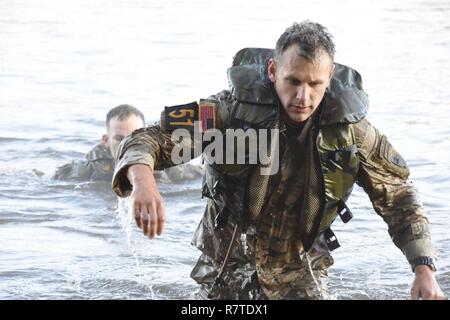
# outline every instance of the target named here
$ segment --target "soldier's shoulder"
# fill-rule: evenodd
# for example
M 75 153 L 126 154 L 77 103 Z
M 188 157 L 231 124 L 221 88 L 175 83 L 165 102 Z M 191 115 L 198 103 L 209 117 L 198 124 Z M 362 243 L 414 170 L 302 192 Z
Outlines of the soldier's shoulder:
M 102 143 L 99 143 L 93 147 L 86 155 L 87 162 L 88 161 L 111 160 L 113 160 L 113 158 L 109 149 Z
M 365 139 L 370 135 L 373 128 L 371 124 L 366 118 L 363 119 L 353 124 L 354 132 L 357 145 L 360 147 L 363 145 Z

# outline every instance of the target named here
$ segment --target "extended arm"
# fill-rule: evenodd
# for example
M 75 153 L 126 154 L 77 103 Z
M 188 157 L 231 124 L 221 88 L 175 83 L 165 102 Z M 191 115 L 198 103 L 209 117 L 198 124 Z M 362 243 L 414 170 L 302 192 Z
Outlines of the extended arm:
M 390 236 L 395 244 L 404 254 L 416 275 L 411 292 L 413 298 L 436 299 L 444 297 L 435 279 L 434 274 L 436 258 L 436 251 L 432 241 L 428 221 L 426 217 L 424 208 L 419 199 L 417 190 L 408 180 L 409 170 L 403 158 L 392 146 L 384 135 L 374 128 L 366 119 L 355 125 L 355 131 L 361 163 L 358 175 L 358 182 L 369 196 L 375 210 L 383 219 L 387 223 Z
M 210 97 L 205 103 L 201 101 L 196 110 L 194 104 L 185 105 L 168 108 L 162 115 L 160 124 L 138 130 L 123 140 L 119 148 L 117 162 L 112 184 L 113 190 L 118 196 L 124 197 L 131 194 L 133 212 L 137 225 L 151 238 L 162 233 L 164 226 L 165 217 L 163 200 L 158 191 L 152 170 L 161 170 L 176 165 L 172 158 L 172 151 L 178 141 L 172 136 L 171 132 L 179 127 L 186 128 L 186 123 L 192 123 L 199 120 L 202 111 L 212 111 L 204 114 L 211 115 L 211 119 L 206 119 L 205 125 L 218 129 L 223 128 L 227 122 L 232 105 L 230 96 L 228 91 L 224 91 L 215 96 Z M 194 155 L 193 149 L 196 144 L 192 141 L 183 141 Z

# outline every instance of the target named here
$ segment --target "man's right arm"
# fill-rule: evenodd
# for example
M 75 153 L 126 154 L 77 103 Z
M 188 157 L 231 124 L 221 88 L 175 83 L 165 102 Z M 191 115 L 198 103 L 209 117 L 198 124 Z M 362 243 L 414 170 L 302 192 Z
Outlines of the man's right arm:
M 170 135 L 162 131 L 159 125 L 153 126 L 136 130 L 133 134 L 125 138 L 119 147 L 118 156 L 116 160 L 116 165 L 115 172 L 113 176 L 113 191 L 118 195 L 122 197 L 131 195 L 131 200 L 132 212 L 135 219 L 136 223 L 146 236 L 152 239 L 157 235 L 161 235 L 163 230 L 165 217 L 163 201 L 157 187 L 153 172 L 154 169 L 163 169 L 174 165 L 170 156 L 174 145 Z
M 115 171 L 113 176 L 112 185 L 113 190 L 118 196 L 123 197 L 129 196 L 133 188 L 132 182 L 129 178 L 128 171 L 135 165 L 143 165 L 148 166 L 151 171 L 156 170 L 161 170 L 170 167 L 174 165 L 171 159 L 171 154 L 174 144 L 169 133 L 164 133 L 161 129 L 159 125 L 155 125 L 137 130 L 123 140 L 120 145 L 118 151 L 118 157 L 116 161 Z
M 132 199 L 133 211 L 136 223 L 143 231 L 145 235 L 153 239 L 155 235 L 161 235 L 164 227 L 165 218 L 163 200 L 157 189 L 156 181 L 153 175 L 153 171 L 150 166 L 143 164 L 136 164 L 129 167 L 127 171 L 127 177 L 133 186 L 133 190 L 131 194 Z
M 119 148 L 115 171 L 112 184 L 113 190 L 117 195 L 123 197 L 132 195 L 132 206 L 136 222 L 146 235 L 151 237 L 162 232 L 164 223 L 164 211 L 162 198 L 159 194 L 153 174 L 153 170 L 161 170 L 176 165 L 172 160 L 172 151 L 176 142 L 165 124 L 161 120 L 161 126 L 157 125 L 137 130 L 123 140 Z M 213 128 L 218 129 L 224 128 L 228 120 L 232 106 L 232 97 L 228 91 L 224 91 L 216 95 L 212 96 L 200 103 L 197 118 L 202 107 L 212 107 L 214 124 Z M 194 148 L 194 143 L 190 143 L 191 147 Z M 166 117 L 163 112 L 162 120 Z M 176 115 L 181 114 L 177 111 Z M 172 125 L 170 129 L 174 129 Z

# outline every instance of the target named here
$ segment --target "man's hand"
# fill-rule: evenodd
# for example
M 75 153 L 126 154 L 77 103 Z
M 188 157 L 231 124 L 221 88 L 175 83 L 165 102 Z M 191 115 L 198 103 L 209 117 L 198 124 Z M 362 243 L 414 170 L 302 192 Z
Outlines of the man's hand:
M 160 236 L 163 231 L 165 219 L 163 200 L 159 192 L 158 193 L 156 182 L 154 178 L 152 169 L 148 166 L 139 164 L 129 166 L 127 173 L 127 176 L 133 187 L 131 195 L 133 214 L 137 224 L 150 239 L 154 238 L 156 234 Z
M 446 299 L 437 282 L 435 278 L 434 272 L 426 265 L 419 265 L 414 268 L 415 274 L 415 278 L 412 285 L 411 294 L 412 299 L 417 300 L 417 299 L 432 300 L 441 300 Z

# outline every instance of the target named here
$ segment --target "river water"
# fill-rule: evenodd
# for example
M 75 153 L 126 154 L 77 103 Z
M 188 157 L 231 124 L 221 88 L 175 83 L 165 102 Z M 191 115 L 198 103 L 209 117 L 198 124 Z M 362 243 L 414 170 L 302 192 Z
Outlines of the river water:
M 189 243 L 206 203 L 200 199 L 200 179 L 161 179 L 159 187 L 166 203 L 167 225 L 165 234 L 153 241 L 146 239 L 137 229 L 126 209 L 127 201 L 118 202 L 107 183 L 58 181 L 51 178 L 58 166 L 82 157 L 99 139 L 104 130 L 104 116 L 110 108 L 122 103 L 132 104 L 143 111 L 149 124 L 156 120 L 162 107 L 194 101 L 227 88 L 226 70 L 235 52 L 244 47 L 273 47 L 277 38 L 291 22 L 309 19 L 326 25 L 334 36 L 337 48 L 336 61 L 353 67 L 361 73 L 371 100 L 370 121 L 386 135 L 410 165 L 412 180 L 419 190 L 427 210 L 439 256 L 437 277 L 444 292 L 450 295 L 450 240 L 449 227 L 450 153 L 449 105 L 450 97 L 450 4 L 449 0 L 429 1 L 410 0 L 390 1 L 347 0 L 341 1 L 231 1 L 71 0 L 64 1 L 0 0 L 0 242 L 0 299 L 192 299 L 197 286 L 188 275 L 199 254 Z M 355 217 L 347 226 L 337 221 L 334 228 L 342 246 L 334 252 L 335 264 L 330 271 L 330 288 L 336 299 L 408 299 L 412 274 L 405 259 L 389 238 L 386 226 L 373 210 L 368 197 L 357 188 L 349 201 Z

